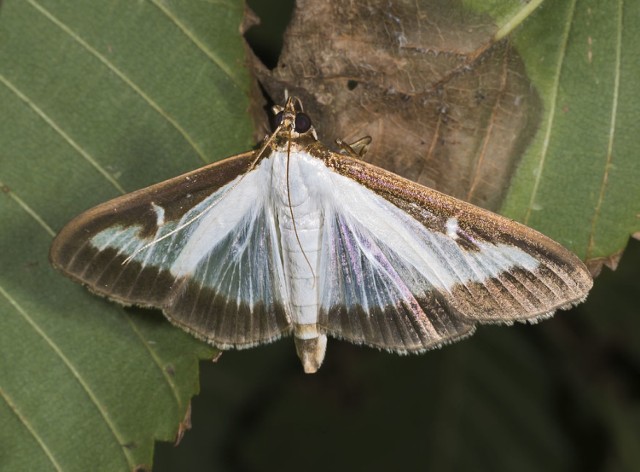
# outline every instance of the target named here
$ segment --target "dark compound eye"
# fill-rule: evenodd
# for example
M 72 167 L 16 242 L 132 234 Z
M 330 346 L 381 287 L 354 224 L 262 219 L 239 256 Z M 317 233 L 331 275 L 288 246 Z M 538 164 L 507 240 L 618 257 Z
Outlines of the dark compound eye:
M 272 116 L 271 120 L 272 128 L 275 132 L 275 130 L 282 122 L 283 118 L 283 111 L 281 111 L 276 114 Z
M 311 120 L 309 116 L 304 113 L 300 112 L 295 115 L 295 131 L 299 133 L 304 133 L 308 131 L 311 127 Z

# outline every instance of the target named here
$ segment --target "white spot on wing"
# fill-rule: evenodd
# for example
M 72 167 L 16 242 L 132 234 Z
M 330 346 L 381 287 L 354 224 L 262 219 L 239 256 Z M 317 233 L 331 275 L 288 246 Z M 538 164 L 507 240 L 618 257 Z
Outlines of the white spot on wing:
M 152 209 L 153 209 L 156 214 L 156 226 L 159 228 L 163 226 L 165 222 L 165 212 L 164 208 L 158 205 L 153 202 L 151 202 Z
M 458 233 L 457 234 L 459 227 L 457 218 L 453 217 L 452 217 L 447 220 L 446 225 L 446 234 L 451 238 L 455 240 L 459 238 Z

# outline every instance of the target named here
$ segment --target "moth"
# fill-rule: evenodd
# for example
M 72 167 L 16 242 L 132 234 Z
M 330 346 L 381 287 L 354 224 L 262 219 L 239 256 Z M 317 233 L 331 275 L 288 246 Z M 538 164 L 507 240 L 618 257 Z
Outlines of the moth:
M 240 154 L 161 183 L 127 194 L 86 211 L 67 224 L 54 239 L 49 256 L 54 267 L 98 294 L 123 304 L 160 308 L 170 322 L 220 349 L 247 348 L 293 334 L 297 352 L 306 373 L 316 372 L 324 360 L 328 336 L 397 353 L 419 353 L 471 335 L 478 323 L 536 322 L 584 300 L 593 282 L 584 264 L 566 248 L 529 227 L 415 183 L 360 160 L 367 140 L 351 145 L 340 143 L 342 152 L 333 152 L 318 141 L 316 132 L 300 101 L 291 97 L 283 107 L 274 107 L 277 127 L 256 150 Z

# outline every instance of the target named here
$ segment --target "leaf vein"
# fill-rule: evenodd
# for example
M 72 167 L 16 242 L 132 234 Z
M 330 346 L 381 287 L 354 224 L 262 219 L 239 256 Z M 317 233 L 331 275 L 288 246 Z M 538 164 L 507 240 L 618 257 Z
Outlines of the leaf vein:
M 42 217 L 19 197 L 7 186 L 0 180 L 0 188 L 2 192 L 6 194 L 14 201 L 28 214 L 51 236 L 54 237 L 55 233 L 51 227 L 46 223 Z
M 166 6 L 156 0 L 150 0 L 152 4 L 153 4 L 174 23 L 193 44 L 200 50 L 231 80 L 232 84 L 239 88 L 240 88 L 240 79 L 236 76 L 231 68 L 225 62 L 203 43 L 175 16 L 174 12 L 170 11 Z
M 563 69 L 566 51 L 568 46 L 568 41 L 575 12 L 576 0 L 572 0 L 566 23 L 566 27 L 562 34 L 562 40 L 561 49 L 556 66 L 556 73 L 553 78 L 553 84 L 551 90 L 549 103 L 550 107 L 548 120 L 544 135 L 542 148 L 540 152 L 540 161 L 538 165 L 534 179 L 534 184 L 523 223 L 528 224 L 533 209 L 535 205 L 535 200 L 537 196 L 550 143 L 551 135 L 554 125 L 555 115 L 557 107 L 558 93 L 560 82 L 561 73 Z
M 11 410 L 31 435 L 36 441 L 54 467 L 57 471 L 63 472 L 63 469 L 56 459 L 52 452 L 34 428 L 23 414 L 21 414 L 15 402 L 0 388 L 0 395 L 4 400 Z
M 618 0 L 616 45 L 616 49 L 613 92 L 610 123 L 608 136 L 607 153 L 605 165 L 597 201 L 595 206 L 589 234 L 589 241 L 586 253 L 586 259 L 591 257 L 596 243 L 595 238 L 596 227 L 599 220 L 606 191 L 608 186 L 609 174 L 612 167 L 613 151 L 617 114 L 617 110 L 619 99 L 619 94 L 621 67 L 622 32 L 623 0 Z
M 176 401 L 179 411 L 182 411 L 183 403 L 178 392 L 177 386 L 165 368 L 163 368 L 162 363 L 159 357 L 148 341 L 141 334 L 132 318 L 127 313 L 126 318 L 130 325 L 132 330 L 136 334 L 147 350 L 154 362 L 162 373 Z
M 125 84 L 138 95 L 154 110 L 176 129 L 183 138 L 189 144 L 204 163 L 208 163 L 205 154 L 199 147 L 194 140 L 181 125 L 135 83 L 123 72 L 119 69 L 96 49 L 91 46 L 70 28 L 34 0 L 28 0 L 29 3 L 48 19 L 79 44 L 87 51 L 103 64 Z
M 46 123 L 57 133 L 76 151 L 113 185 L 114 187 L 122 193 L 125 193 L 124 188 L 86 151 L 77 143 L 50 117 L 32 100 L 1 74 L 0 75 L 0 82 L 5 85 L 8 89 L 23 101 Z
M 105 407 L 101 404 L 96 395 L 70 360 L 65 355 L 59 347 L 40 327 L 31 317 L 4 288 L 0 285 L 0 294 L 5 298 L 33 329 L 47 344 L 51 349 L 61 360 L 77 381 L 94 405 L 117 442 L 130 469 L 134 468 L 136 464 L 129 450 L 125 447 L 126 441 L 122 436 L 115 425 L 111 420 L 108 415 Z
M 542 4 L 544 0 L 534 0 L 523 4 L 522 8 L 505 23 L 498 30 L 494 35 L 494 42 L 500 41 L 507 36 L 525 20 L 532 14 L 532 12 Z

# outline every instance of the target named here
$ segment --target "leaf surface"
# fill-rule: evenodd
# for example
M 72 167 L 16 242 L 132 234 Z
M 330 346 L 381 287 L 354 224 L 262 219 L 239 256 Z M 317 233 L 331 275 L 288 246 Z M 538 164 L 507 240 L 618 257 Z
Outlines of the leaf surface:
M 3 144 L 0 153 L 0 267 L 0 418 L 1 467 L 5 470 L 132 470 L 139 466 L 151 467 L 154 439 L 175 440 L 179 424 L 186 418 L 191 397 L 198 391 L 198 359 L 214 356 L 215 351 L 166 323 L 159 312 L 125 309 L 95 296 L 55 272 L 48 263 L 48 249 L 55 232 L 76 214 L 102 201 L 170 177 L 252 146 L 250 121 L 247 116 L 249 79 L 243 67 L 244 52 L 238 30 L 244 8 L 237 2 L 144 1 L 80 2 L 28 0 L 3 2 L 0 18 L 0 140 Z
M 574 0 L 567 2 L 547 2 L 532 15 L 515 37 L 515 44 L 523 56 L 529 77 L 540 92 L 545 110 L 538 131 L 517 172 L 503 206 L 504 213 L 534 227 L 559 240 L 583 258 L 594 261 L 618 257 L 626 245 L 629 235 L 640 231 L 640 164 L 636 151 L 640 148 L 640 136 L 636 131 L 639 112 L 637 78 L 640 73 L 640 45 L 636 39 L 640 29 L 640 6 L 635 2 L 599 2 Z

